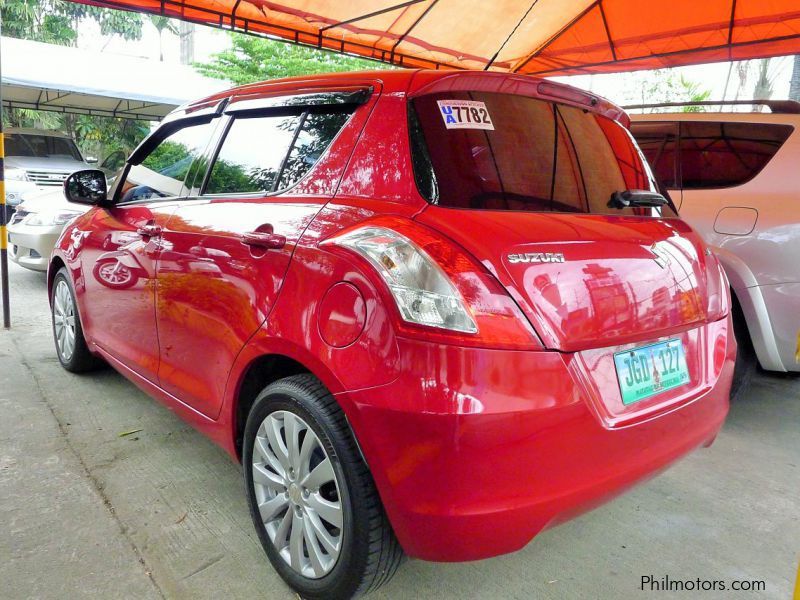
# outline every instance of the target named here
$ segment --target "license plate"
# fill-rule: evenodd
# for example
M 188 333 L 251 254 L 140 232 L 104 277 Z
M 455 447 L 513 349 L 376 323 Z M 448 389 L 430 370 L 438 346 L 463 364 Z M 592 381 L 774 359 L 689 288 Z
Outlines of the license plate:
M 614 358 L 623 404 L 628 405 L 685 384 L 690 380 L 684 350 L 681 340 L 668 340 L 651 345 L 615 353 Z

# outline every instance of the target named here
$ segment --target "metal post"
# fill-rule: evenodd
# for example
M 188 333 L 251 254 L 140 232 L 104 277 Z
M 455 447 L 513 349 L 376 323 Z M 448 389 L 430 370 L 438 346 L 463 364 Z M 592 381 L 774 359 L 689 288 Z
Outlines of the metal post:
M 10 305 L 8 271 L 8 259 L 7 252 L 8 238 L 6 225 L 8 213 L 7 212 L 4 179 L 4 145 L 3 122 L 2 93 L 2 88 L 0 84 L 0 286 L 2 290 L 3 324 L 5 329 L 10 329 Z M 0 65 L 0 81 L 2 81 L 2 68 Z M 1 26 L 0 22 L 0 40 L 2 35 Z M 0 47 L 0 61 L 2 56 L 2 50 Z

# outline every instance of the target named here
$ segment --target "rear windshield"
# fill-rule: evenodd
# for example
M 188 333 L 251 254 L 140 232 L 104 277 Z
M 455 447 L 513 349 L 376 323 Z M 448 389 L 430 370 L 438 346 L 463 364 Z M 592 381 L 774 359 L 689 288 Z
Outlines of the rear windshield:
M 30 134 L 5 134 L 5 150 L 7 156 L 72 159 L 78 161 L 83 160 L 78 149 L 72 140 L 65 138 L 53 136 Z
M 414 170 L 419 190 L 429 202 L 452 208 L 548 212 L 595 213 L 618 215 L 676 216 L 672 207 L 615 209 L 607 206 L 613 193 L 628 190 L 657 191 L 654 178 L 628 131 L 611 119 L 577 108 L 519 95 L 481 92 L 448 92 L 423 96 L 413 100 L 409 114 Z

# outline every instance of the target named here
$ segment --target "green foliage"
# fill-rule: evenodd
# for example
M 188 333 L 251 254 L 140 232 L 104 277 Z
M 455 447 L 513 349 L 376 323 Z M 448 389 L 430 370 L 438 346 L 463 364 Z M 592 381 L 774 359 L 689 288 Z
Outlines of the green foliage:
M 59 0 L 0 0 L 0 14 L 3 35 L 24 39 L 62 45 L 74 45 L 77 40 L 77 25 L 80 20 L 87 19 L 93 20 L 99 24 L 102 35 L 107 36 L 117 35 L 127 40 L 141 39 L 143 22 L 141 14 L 108 9 Z
M 637 104 L 671 102 L 698 102 L 710 98 L 711 90 L 703 88 L 701 83 L 690 80 L 682 74 L 678 75 L 670 69 L 660 69 L 647 72 L 628 73 L 617 75 L 620 79 L 622 91 L 620 104 Z M 693 112 L 700 109 L 696 107 L 686 106 L 683 110 L 687 112 Z
M 150 20 L 161 35 L 164 31 L 177 35 L 179 30 L 173 19 L 167 17 L 154 15 L 150 15 Z
M 2 35 L 53 44 L 74 46 L 77 41 L 77 29 L 80 21 L 91 20 L 97 23 L 103 36 L 118 36 L 128 40 L 141 39 L 143 19 L 141 14 L 101 8 L 59 0 L 0 0 L 0 19 L 2 23 Z M 30 127 L 64 131 L 73 137 L 84 155 L 94 155 L 102 159 L 117 150 L 128 154 L 149 130 L 147 122 L 102 117 L 75 115 L 64 115 L 52 112 L 21 109 L 5 110 L 3 117 L 11 127 Z
M 126 155 L 143 140 L 150 130 L 147 122 L 128 119 L 82 115 L 77 115 L 74 119 L 72 130 L 73 136 L 84 154 L 96 156 L 102 159 L 115 152 L 121 152 Z
M 237 85 L 241 85 L 268 79 L 322 73 L 388 68 L 388 65 L 344 55 L 231 32 L 232 48 L 214 55 L 209 63 L 196 63 L 195 68 L 204 76 L 227 80 Z
M 271 188 L 271 182 L 275 175 L 274 171 L 270 179 L 266 173 L 253 172 L 249 176 L 246 171 L 246 167 L 223 160 L 217 160 L 214 164 L 211 177 L 214 179 L 214 193 L 230 193 L 267 190 Z
M 184 145 L 180 143 L 167 140 L 158 145 L 147 157 L 142 163 L 147 168 L 160 173 L 169 171 L 169 176 L 183 181 L 194 157 L 191 151 Z

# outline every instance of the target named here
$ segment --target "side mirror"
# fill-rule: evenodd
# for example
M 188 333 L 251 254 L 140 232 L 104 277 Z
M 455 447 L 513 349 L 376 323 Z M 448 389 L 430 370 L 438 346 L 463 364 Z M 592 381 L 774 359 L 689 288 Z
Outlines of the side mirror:
M 90 164 L 93 164 L 98 163 L 98 158 L 93 156 L 87 156 L 86 158 L 85 156 L 85 161 Z
M 69 202 L 82 204 L 97 205 L 107 202 L 107 184 L 105 174 L 99 170 L 92 169 L 77 171 L 68 176 L 64 183 L 64 193 L 66 198 Z

